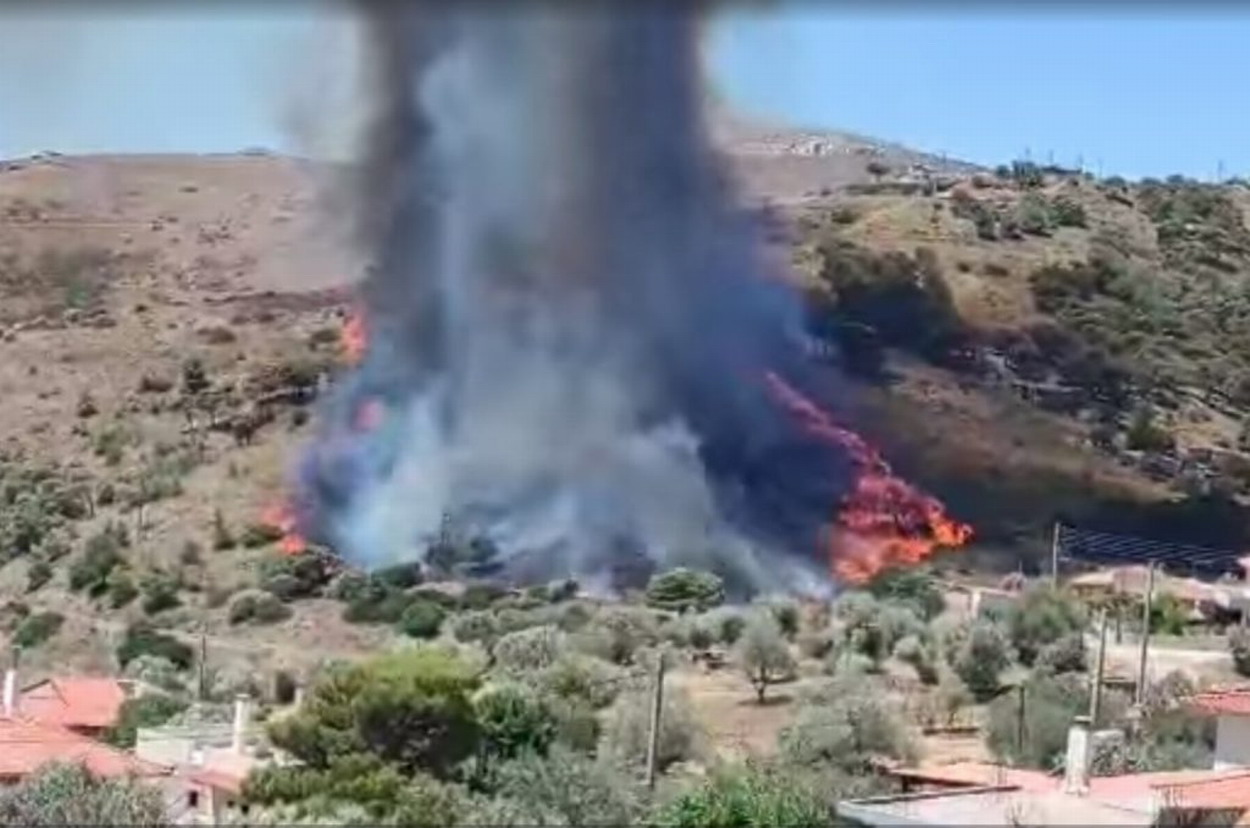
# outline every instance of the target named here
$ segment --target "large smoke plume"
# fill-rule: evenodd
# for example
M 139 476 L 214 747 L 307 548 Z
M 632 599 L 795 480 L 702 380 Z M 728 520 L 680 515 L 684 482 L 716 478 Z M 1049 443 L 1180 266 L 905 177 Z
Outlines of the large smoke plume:
M 446 519 L 494 541 L 508 576 L 521 581 L 575 575 L 607 582 L 623 563 L 712 568 L 751 589 L 810 586 L 828 581 L 824 534 L 852 477 L 846 455 L 804 434 L 770 390 L 770 376 L 801 384 L 800 306 L 782 281 L 764 276 L 758 227 L 739 207 L 705 135 L 695 17 L 686 3 L 476 6 L 390 4 L 369 9 L 371 89 L 377 108 L 362 166 L 359 231 L 375 262 L 362 289 L 369 348 L 355 371 L 339 381 L 301 470 L 296 502 L 301 533 L 363 566 L 419 559 Z

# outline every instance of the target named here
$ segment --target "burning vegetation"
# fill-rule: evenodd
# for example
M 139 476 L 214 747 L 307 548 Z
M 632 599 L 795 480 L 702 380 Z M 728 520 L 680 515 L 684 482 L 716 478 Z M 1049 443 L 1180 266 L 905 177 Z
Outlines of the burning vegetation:
M 489 27 L 448 7 L 413 17 L 398 6 L 374 19 L 378 131 L 367 145 L 358 215 L 374 265 L 340 337 L 351 369 L 336 384 L 301 465 L 289 508 L 277 515 L 289 549 L 323 545 L 362 567 L 427 558 L 447 518 L 465 528 L 495 560 L 475 562 L 515 582 L 577 576 L 588 582 L 687 565 L 717 571 L 741 592 L 812 587 L 830 580 L 854 581 L 968 540 L 970 529 L 946 517 L 942 504 L 897 478 L 876 451 L 818 407 L 801 388 L 836 388 L 841 378 L 808 364 L 790 333 L 802 327 L 801 299 L 784 280 L 762 278 L 762 230 L 737 201 L 705 136 L 694 17 L 658 8 L 625 17 L 509 11 L 493 15 Z M 470 108 L 426 87 L 437 78 Z M 817 552 L 830 545 L 833 567 Z
M 768 374 L 768 384 L 780 403 L 791 412 L 809 433 L 848 452 L 854 465 L 853 483 L 837 508 L 836 519 L 829 533 L 829 555 L 832 572 L 839 580 L 862 584 L 883 569 L 919 564 L 938 548 L 963 546 L 972 536 L 972 527 L 948 518 L 941 503 L 895 475 L 883 457 L 859 435 L 836 424 L 830 415 L 775 374 Z

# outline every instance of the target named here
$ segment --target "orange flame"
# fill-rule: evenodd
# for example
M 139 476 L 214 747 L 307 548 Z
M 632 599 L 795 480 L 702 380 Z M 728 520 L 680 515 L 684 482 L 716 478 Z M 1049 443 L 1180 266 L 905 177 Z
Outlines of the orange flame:
M 307 542 L 297 531 L 295 514 L 289 502 L 284 499 L 266 509 L 262 517 L 262 523 L 283 533 L 277 544 L 280 552 L 287 555 L 298 555 L 307 549 Z
M 940 547 L 958 547 L 968 542 L 974 532 L 969 525 L 952 520 L 941 503 L 895 475 L 880 453 L 859 435 L 836 424 L 830 415 L 775 374 L 769 373 L 766 378 L 772 392 L 800 421 L 808 432 L 827 442 L 839 445 L 849 453 L 857 471 L 853 489 L 840 504 L 836 523 L 831 532 L 829 551 L 833 573 L 842 581 L 862 583 L 886 568 L 918 564 Z
M 356 364 L 362 359 L 368 344 L 368 335 L 365 316 L 363 310 L 358 306 L 352 309 L 344 323 L 341 333 L 341 340 L 345 356 L 349 364 Z

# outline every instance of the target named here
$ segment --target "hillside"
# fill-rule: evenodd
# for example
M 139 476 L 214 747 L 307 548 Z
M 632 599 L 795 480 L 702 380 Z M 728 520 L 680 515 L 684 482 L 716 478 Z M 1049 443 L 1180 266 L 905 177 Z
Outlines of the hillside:
M 347 623 L 327 598 L 294 601 L 269 624 L 230 623 L 239 593 L 263 581 L 289 598 L 325 574 L 286 571 L 262 516 L 275 504 L 320 382 L 343 365 L 342 329 L 358 267 L 318 193 L 325 172 L 289 158 L 245 156 L 40 158 L 11 161 L 0 170 L 1 424 L 5 436 L 0 527 L 7 564 L 0 568 L 0 622 L 12 633 L 41 612 L 57 611 L 62 627 L 28 655 L 33 669 L 49 664 L 106 667 L 128 625 L 147 619 L 190 640 L 203 632 L 216 654 L 245 663 L 299 666 L 381 644 L 389 628 Z M 1239 446 L 1250 386 L 1245 386 L 1245 279 L 1250 270 L 1244 187 L 1104 181 L 1027 169 L 990 173 L 844 135 L 779 133 L 751 125 L 720 127 L 750 199 L 771 205 L 812 302 L 813 332 L 831 341 L 856 379 L 857 426 L 882 445 L 896 466 L 943 496 L 959 516 L 977 525 L 979 544 L 952 561 L 1008 567 L 1046 546 L 1047 526 L 1057 516 L 1228 544 L 1245 535 L 1237 502 L 1186 494 L 1240 493 L 1250 480 Z
M 1247 295 L 1250 273 L 1249 189 L 1239 182 L 1211 185 L 1182 180 L 1127 182 L 1020 164 L 999 171 L 918 182 L 885 170 L 874 184 L 853 184 L 820 204 L 791 211 L 798 226 L 795 259 L 812 300 L 813 318 L 822 335 L 838 344 L 866 385 L 867 427 L 917 475 L 945 495 L 954 509 L 977 524 L 983 546 L 1044 549 L 1048 523 L 1057 518 L 1238 549 L 1247 537 L 1241 501 L 1250 489 L 1246 431 Z

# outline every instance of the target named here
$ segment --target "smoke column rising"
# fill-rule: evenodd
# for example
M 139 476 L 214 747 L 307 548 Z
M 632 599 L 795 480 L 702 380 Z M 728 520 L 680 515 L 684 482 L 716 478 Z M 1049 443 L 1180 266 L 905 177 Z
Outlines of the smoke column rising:
M 804 437 L 770 395 L 764 378 L 770 371 L 795 381 L 803 368 L 791 336 L 801 328 L 800 307 L 782 283 L 762 277 L 758 228 L 738 209 L 705 136 L 695 17 L 688 4 L 572 5 L 385 5 L 368 8 L 370 76 L 376 111 L 363 159 L 357 229 L 375 264 L 363 288 L 369 337 L 363 362 L 337 385 L 300 472 L 297 505 L 302 533 L 364 566 L 418 559 L 446 514 L 496 542 L 511 578 L 521 581 L 576 575 L 606 585 L 624 560 L 660 568 L 684 564 L 714 569 L 751 590 L 811 585 L 827 580 L 820 539 L 850 478 L 845 459 Z

